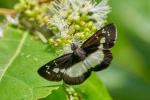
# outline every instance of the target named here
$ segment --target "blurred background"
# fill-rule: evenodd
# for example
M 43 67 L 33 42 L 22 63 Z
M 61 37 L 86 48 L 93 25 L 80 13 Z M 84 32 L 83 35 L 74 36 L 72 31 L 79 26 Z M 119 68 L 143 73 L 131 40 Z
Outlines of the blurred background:
M 110 94 L 114 100 L 150 100 L 150 1 L 148 0 L 110 0 L 108 4 L 112 7 L 112 11 L 109 15 L 108 18 L 108 22 L 112 22 L 116 23 L 118 31 L 118 39 L 114 48 L 113 49 L 113 54 L 114 58 L 112 63 L 108 69 L 99 73 L 100 77 L 108 88 Z
M 113 54 L 114 58 L 112 63 L 108 69 L 100 72 L 98 74 L 101 79 L 106 86 L 111 96 L 114 100 L 150 100 L 150 34 L 150 0 L 109 0 L 109 4 L 112 8 L 112 12 L 109 14 L 108 19 L 108 23 L 113 22 L 116 24 L 118 31 L 118 39 L 115 46 L 112 51 L 113 51 Z M 0 7 L 7 8 L 13 8 L 13 6 L 19 1 L 17 0 L 0 0 Z M 1 17 L 0 15 L 0 19 L 3 19 L 2 15 Z

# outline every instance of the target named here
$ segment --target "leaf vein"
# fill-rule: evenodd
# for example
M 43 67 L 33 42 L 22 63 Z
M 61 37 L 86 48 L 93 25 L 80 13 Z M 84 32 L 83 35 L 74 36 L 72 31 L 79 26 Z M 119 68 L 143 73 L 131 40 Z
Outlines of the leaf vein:
M 16 51 L 9 61 L 7 65 L 5 67 L 0 76 L 0 81 L 1 81 L 8 68 L 10 67 L 13 62 L 19 54 L 21 50 L 26 39 L 28 35 L 28 33 L 26 31 L 23 35 L 21 40 L 16 50 Z

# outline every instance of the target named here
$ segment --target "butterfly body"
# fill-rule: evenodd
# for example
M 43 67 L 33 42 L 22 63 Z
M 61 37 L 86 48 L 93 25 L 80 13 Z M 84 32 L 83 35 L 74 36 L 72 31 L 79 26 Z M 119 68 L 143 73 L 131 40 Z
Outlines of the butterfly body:
M 86 57 L 86 52 L 76 44 L 72 43 L 71 48 L 73 52 L 74 56 L 80 57 L 79 58 L 80 60 L 84 60 Z
M 92 71 L 99 71 L 106 68 L 111 63 L 112 59 L 112 54 L 110 50 L 109 49 L 113 47 L 116 40 L 117 35 L 116 30 L 116 26 L 115 28 L 114 24 L 108 24 L 94 34 L 81 45 L 81 47 L 73 43 L 71 46 L 73 53 L 69 53 L 61 56 L 49 62 L 41 67 L 38 71 L 39 74 L 46 79 L 52 81 L 58 81 L 62 80 L 66 83 L 71 85 L 75 85 L 80 84 L 86 80 L 90 75 Z

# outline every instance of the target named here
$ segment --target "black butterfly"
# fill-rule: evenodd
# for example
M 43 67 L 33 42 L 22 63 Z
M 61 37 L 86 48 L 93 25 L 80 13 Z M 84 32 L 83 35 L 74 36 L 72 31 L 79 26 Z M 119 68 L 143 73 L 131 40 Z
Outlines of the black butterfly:
M 52 81 L 59 81 L 63 79 L 64 82 L 71 85 L 76 85 L 81 83 L 85 81 L 90 75 L 92 71 L 99 71 L 107 67 L 110 63 L 112 59 L 112 54 L 110 50 L 109 49 L 113 47 L 116 40 L 117 35 L 116 28 L 114 24 L 108 24 L 99 30 L 83 43 L 81 47 L 77 46 L 79 45 L 73 44 L 72 43 L 71 48 L 73 52 L 74 53 L 69 53 L 61 56 L 49 62 L 41 67 L 38 71 L 39 74 L 46 79 Z

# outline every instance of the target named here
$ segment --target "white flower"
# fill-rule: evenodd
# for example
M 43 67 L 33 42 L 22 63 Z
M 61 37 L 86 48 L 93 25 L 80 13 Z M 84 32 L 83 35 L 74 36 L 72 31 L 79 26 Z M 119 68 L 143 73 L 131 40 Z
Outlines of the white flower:
M 62 18 L 60 17 L 63 17 L 59 15 L 61 14 L 55 14 L 51 19 L 50 17 L 49 23 L 57 27 L 60 33 L 56 33 L 56 35 L 60 35 L 60 37 L 65 37 L 67 35 L 68 31 L 69 31 L 67 22 L 64 22 L 66 21 Z
M 4 29 L 7 27 L 8 23 L 15 25 L 18 25 L 18 16 L 14 18 L 13 17 L 8 15 L 7 17 L 6 15 L 6 20 L 3 20 L 5 21 L 1 23 L 0 26 L 0 38 L 4 37 L 3 36 Z
M 65 18 L 69 15 L 67 15 L 70 10 L 72 10 L 69 16 L 74 19 L 78 19 L 80 16 L 80 14 L 86 14 L 91 13 L 91 15 L 89 15 L 89 17 L 97 22 L 95 24 L 98 28 L 104 24 L 106 17 L 106 15 L 110 12 L 110 8 L 107 4 L 108 0 L 103 0 L 98 4 L 93 0 L 54 0 L 56 1 L 52 2 L 52 6 L 50 8 L 50 12 L 52 16 L 51 20 L 50 18 L 50 24 L 52 21 L 52 24 L 56 25 L 61 32 L 63 33 L 68 32 L 66 29 L 67 28 L 69 23 L 65 22 Z M 58 22 L 59 21 L 61 22 Z M 59 24 L 61 25 L 58 25 Z
M 96 20 L 97 24 L 96 22 L 95 25 L 98 29 L 99 28 L 104 24 L 106 17 L 106 16 L 110 11 L 110 7 L 107 5 L 108 1 L 109 0 L 102 0 L 99 4 L 95 4 L 97 3 L 93 1 L 92 3 L 92 0 L 70 0 L 74 10 L 73 14 L 75 12 L 79 12 L 87 14 L 88 13 L 92 13 L 90 17 L 89 15 L 90 18 Z
M 92 34 L 95 33 L 96 30 L 100 29 L 106 21 L 107 15 L 110 11 L 110 7 L 107 4 L 108 0 L 102 0 L 100 3 L 96 4 L 98 3 L 94 0 L 54 0 L 49 8 L 49 25 L 53 32 L 55 37 L 58 38 L 61 40 L 61 44 L 63 41 L 66 45 L 67 44 L 65 40 L 69 39 L 68 41 L 73 41 L 73 37 L 75 37 L 82 42 L 88 37 Z M 54 29 L 58 29 L 58 31 L 53 30 Z M 54 42 L 55 40 L 55 38 L 54 37 Z M 60 44 L 58 43 L 57 43 L 55 44 Z M 69 43 L 71 42 L 67 42 Z M 54 27 L 56 28 L 53 28 Z
M 4 37 L 3 36 L 3 29 L 4 28 L 0 27 L 0 38 Z
M 7 23 L 8 22 L 4 21 L 0 23 L 0 39 L 4 37 L 4 31 L 7 25 Z
M 107 5 L 108 1 L 109 0 L 105 0 L 101 1 L 99 4 L 95 5 L 91 10 L 90 8 L 90 12 L 94 13 L 92 14 L 94 15 L 90 16 L 91 18 L 97 21 L 96 25 L 95 23 L 96 27 L 98 27 L 98 28 L 102 25 L 103 25 L 107 16 L 106 16 L 110 11 L 110 7 Z
M 12 24 L 14 25 L 18 25 L 19 21 L 18 23 L 18 16 L 20 15 L 17 15 L 14 19 L 13 17 L 8 15 L 9 16 L 6 16 L 7 21 Z

